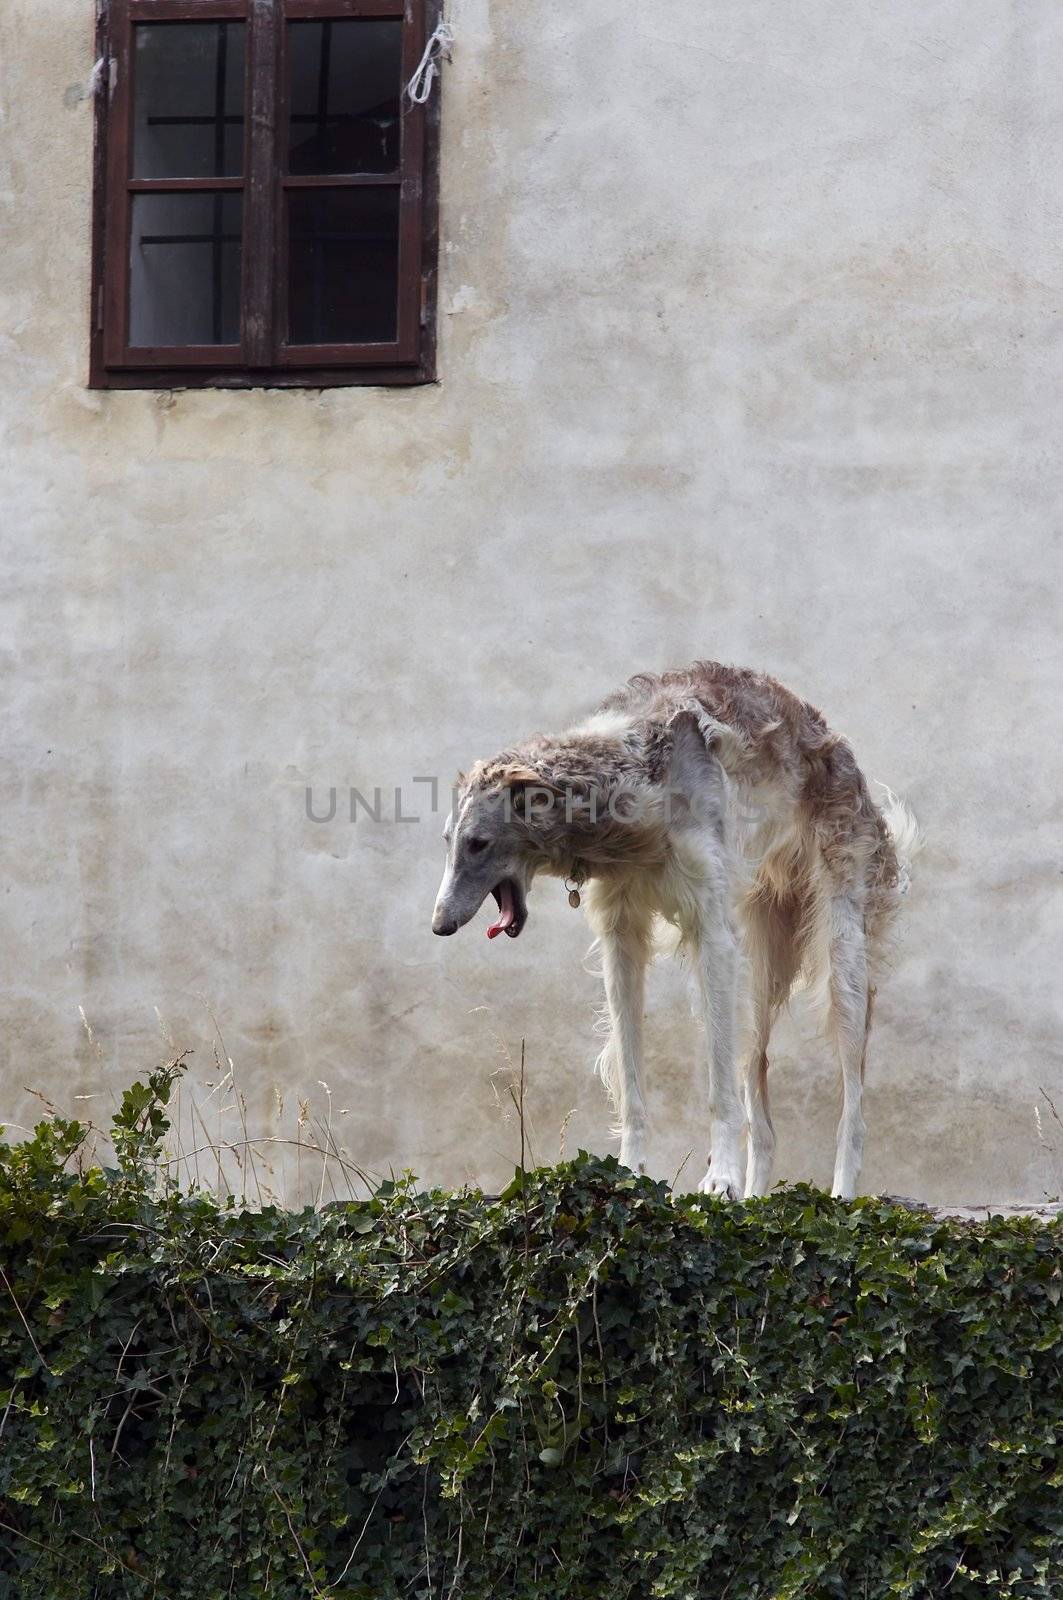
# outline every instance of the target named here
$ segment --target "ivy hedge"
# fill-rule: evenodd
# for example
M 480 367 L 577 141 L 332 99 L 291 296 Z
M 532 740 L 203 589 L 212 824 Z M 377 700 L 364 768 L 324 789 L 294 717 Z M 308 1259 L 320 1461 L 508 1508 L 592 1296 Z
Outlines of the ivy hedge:
M 86 1130 L 55 1118 L 0 1154 L 0 1600 L 326 1600 L 640 1600 L 1023 1596 L 1063 1596 L 1063 1336 L 1061 1226 L 1021 1220 L 950 1224 L 870 1198 L 846 1205 L 802 1186 L 744 1205 L 684 1195 L 587 1155 L 556 1169 L 519 1173 L 500 1200 L 385 1183 L 371 1200 L 320 1211 L 244 1210 L 170 1188 L 157 1177 L 172 1071 L 128 1092 L 114 1126 L 115 1170 L 78 1166 Z

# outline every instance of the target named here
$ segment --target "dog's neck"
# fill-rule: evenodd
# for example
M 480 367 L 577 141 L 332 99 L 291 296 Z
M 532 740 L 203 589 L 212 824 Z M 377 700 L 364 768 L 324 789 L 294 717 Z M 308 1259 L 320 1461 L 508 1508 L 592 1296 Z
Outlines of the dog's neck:
M 651 794 L 633 788 L 584 796 L 573 795 L 569 802 L 570 815 L 566 815 L 565 799 L 560 800 L 551 811 L 524 819 L 524 838 L 537 870 L 574 882 L 577 886 L 595 877 L 610 875 L 625 868 L 646 867 L 662 864 L 667 854 L 667 830 L 659 807 Z M 621 797 L 626 801 L 626 808 L 618 802 Z
M 527 791 L 526 803 L 514 806 L 522 842 L 535 871 L 579 882 L 627 868 L 659 865 L 667 854 L 667 835 L 649 749 L 639 738 L 595 731 L 574 730 L 559 736 L 536 735 L 473 770 L 474 781 Z

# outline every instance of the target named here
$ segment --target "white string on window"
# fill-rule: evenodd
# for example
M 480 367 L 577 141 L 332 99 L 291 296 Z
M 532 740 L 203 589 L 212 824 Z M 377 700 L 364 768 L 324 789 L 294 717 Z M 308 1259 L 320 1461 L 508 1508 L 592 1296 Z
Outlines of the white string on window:
M 453 28 L 446 21 L 440 20 L 427 43 L 420 62 L 406 86 L 406 93 L 413 104 L 422 105 L 428 100 L 439 71 L 438 61 L 444 56 L 449 57 L 449 52 L 454 40 Z

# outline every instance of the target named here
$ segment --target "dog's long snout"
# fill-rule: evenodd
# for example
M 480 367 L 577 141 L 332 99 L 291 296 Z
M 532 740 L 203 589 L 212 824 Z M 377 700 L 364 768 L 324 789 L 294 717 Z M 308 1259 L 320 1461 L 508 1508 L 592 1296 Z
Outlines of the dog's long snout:
M 454 934 L 462 924 L 461 918 L 456 913 L 453 901 L 453 874 L 448 870 L 440 886 L 433 911 L 432 930 L 436 935 L 447 936 Z

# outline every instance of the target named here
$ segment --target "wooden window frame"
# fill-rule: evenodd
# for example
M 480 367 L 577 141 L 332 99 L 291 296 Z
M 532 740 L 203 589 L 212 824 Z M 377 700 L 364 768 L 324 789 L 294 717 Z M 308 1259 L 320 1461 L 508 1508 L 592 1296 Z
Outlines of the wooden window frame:
M 389 17 L 403 21 L 402 84 L 408 83 L 441 14 L 442 0 L 100 0 L 97 27 L 98 55 L 109 65 L 96 101 L 90 387 L 108 389 L 233 388 L 416 385 L 435 381 L 440 87 L 438 78 L 426 105 L 416 105 L 402 94 L 400 166 L 396 174 L 293 176 L 286 172 L 288 21 Z M 134 26 L 145 21 L 243 21 L 247 24 L 244 171 L 239 178 L 133 180 L 131 176 L 133 97 L 131 58 Z M 399 189 L 398 337 L 388 344 L 290 345 L 280 339 L 286 324 L 286 195 L 294 189 L 359 187 L 387 183 Z M 164 348 L 132 347 L 127 343 L 131 198 L 136 192 L 244 192 L 240 344 Z

